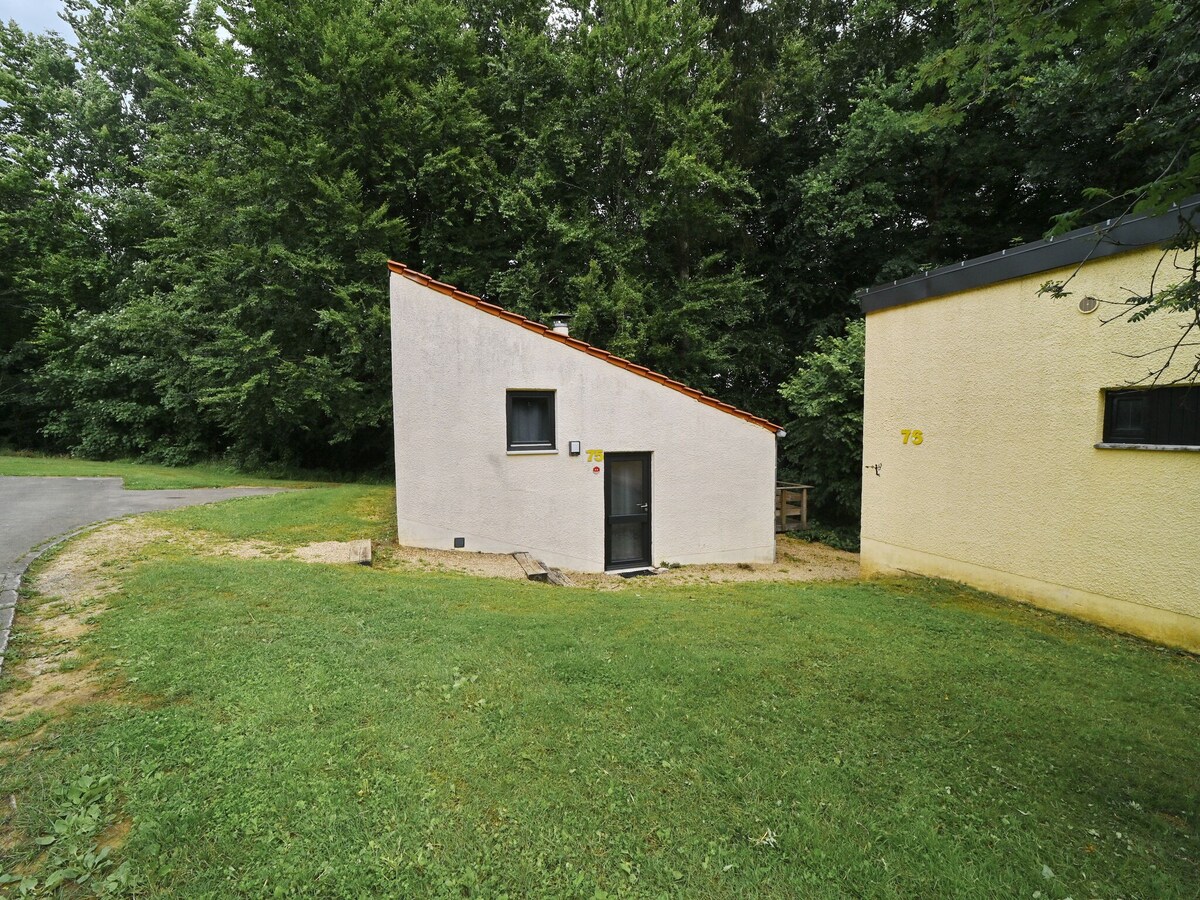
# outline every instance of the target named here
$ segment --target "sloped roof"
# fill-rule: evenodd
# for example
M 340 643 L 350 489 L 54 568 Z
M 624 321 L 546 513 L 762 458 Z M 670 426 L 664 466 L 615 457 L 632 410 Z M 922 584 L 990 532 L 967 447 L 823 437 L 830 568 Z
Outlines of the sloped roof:
M 390 271 L 484 312 L 529 330 L 691 397 L 705 405 L 737 417 L 776 433 L 783 431 L 782 427 L 689 387 L 662 374 L 631 362 L 580 340 L 555 332 L 549 327 L 485 301 L 448 284 L 436 280 L 399 262 L 389 261 L 388 266 Z

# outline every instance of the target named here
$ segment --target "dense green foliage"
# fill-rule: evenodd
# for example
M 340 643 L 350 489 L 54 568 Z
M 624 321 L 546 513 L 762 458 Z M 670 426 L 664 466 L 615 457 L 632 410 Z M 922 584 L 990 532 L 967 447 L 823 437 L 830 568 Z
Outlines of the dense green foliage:
M 1192 193 L 1200 182 L 1197 8 L 1180 0 L 852 2 L 848 0 L 614 0 L 588 4 L 495 0 L 67 0 L 74 43 L 0 26 L 0 442 L 101 457 L 143 456 L 168 463 L 220 456 L 239 464 L 364 469 L 386 464 L 390 421 L 385 259 L 391 256 L 534 317 L 570 310 L 581 336 L 764 415 L 787 415 L 779 390 L 797 357 L 856 315 L 855 289 L 1042 234 L 1064 211 L 1094 218 Z
M 794 419 L 783 444 L 782 464 L 814 483 L 813 504 L 831 519 L 852 522 L 858 519 L 863 471 L 861 462 L 864 386 L 865 325 L 861 319 L 848 324 L 845 335 L 819 338 L 815 349 L 797 359 L 798 371 L 779 388 Z
M 50 657 L 42 678 L 97 677 L 99 696 L 91 702 L 0 720 L 2 796 L 16 798 L 15 813 L 0 825 L 0 874 L 17 873 L 0 895 L 56 896 L 44 882 L 87 878 L 88 893 L 154 897 L 1046 897 L 1194 897 L 1198 853 L 1200 670 L 1193 658 L 954 586 L 922 580 L 870 583 L 660 585 L 643 578 L 614 593 L 417 571 L 305 565 L 294 561 L 197 554 L 188 547 L 205 534 L 288 544 L 314 533 L 386 536 L 392 494 L 387 489 L 318 489 L 155 516 L 162 540 L 97 562 L 120 589 L 94 607 L 81 656 L 56 633 L 40 635 L 32 622 L 60 622 L 67 605 L 42 596 L 28 606 L 0 686 L 0 697 L 21 697 L 23 661 Z M 87 870 L 74 859 L 109 852 Z

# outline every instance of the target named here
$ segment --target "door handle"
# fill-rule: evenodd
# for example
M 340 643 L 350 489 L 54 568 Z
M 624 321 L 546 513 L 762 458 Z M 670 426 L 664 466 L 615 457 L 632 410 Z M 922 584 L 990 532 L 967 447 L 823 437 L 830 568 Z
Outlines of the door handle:
M 642 503 L 637 505 L 639 509 L 643 510 L 644 511 L 648 510 L 648 502 L 646 503 Z

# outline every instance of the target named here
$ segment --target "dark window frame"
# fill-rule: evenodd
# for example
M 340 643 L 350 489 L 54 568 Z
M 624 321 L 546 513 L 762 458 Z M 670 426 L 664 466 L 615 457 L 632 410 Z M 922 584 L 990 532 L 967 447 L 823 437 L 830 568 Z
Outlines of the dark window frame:
M 508 452 L 557 451 L 556 430 L 556 417 L 555 413 L 556 399 L 554 390 L 510 390 L 506 391 L 506 444 Z M 548 401 L 548 415 L 549 441 L 515 443 L 513 439 L 513 399 L 539 399 Z
M 1103 423 L 1103 443 L 1109 445 L 1133 445 L 1194 448 L 1200 447 L 1200 385 L 1183 385 L 1105 389 L 1104 394 Z

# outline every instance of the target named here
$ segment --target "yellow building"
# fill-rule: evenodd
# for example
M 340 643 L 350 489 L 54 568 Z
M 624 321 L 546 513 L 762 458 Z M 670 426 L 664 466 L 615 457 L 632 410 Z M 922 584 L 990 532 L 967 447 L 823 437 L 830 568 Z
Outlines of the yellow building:
M 1200 387 L 1151 387 L 1142 380 L 1167 357 L 1149 352 L 1176 343 L 1189 316 L 1157 314 L 1140 323 L 1110 320 L 1125 297 L 1186 278 L 1195 256 L 1161 249 L 1187 219 L 1200 228 L 1200 196 L 1162 216 L 1130 218 L 1015 248 L 868 290 L 861 297 L 867 325 L 861 561 L 866 575 L 905 572 L 952 579 L 1174 646 L 1200 652 Z M 1166 385 L 1196 363 L 1196 346 L 1182 348 L 1158 385 Z M 1044 282 L 1069 280 L 1070 296 L 1058 300 L 1037 293 Z

